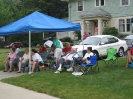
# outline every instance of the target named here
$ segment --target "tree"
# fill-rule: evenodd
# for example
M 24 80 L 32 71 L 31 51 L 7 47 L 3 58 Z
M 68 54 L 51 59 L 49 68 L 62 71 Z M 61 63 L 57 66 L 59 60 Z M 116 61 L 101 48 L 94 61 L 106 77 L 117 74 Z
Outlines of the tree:
M 38 11 L 43 13 L 54 17 L 63 18 L 69 16 L 67 15 L 68 13 L 68 6 L 67 2 L 63 2 L 60 0 L 4 0 L 5 7 L 6 6 L 10 8 L 10 10 L 9 8 L 11 14 L 12 20 L 11 20 L 9 16 L 8 19 L 10 19 L 6 22 L 9 23 L 13 21 L 17 20 L 35 11 Z M 28 34 L 24 34 L 22 35 L 12 35 L 7 37 L 7 40 L 10 42 L 19 41 L 23 42 L 28 43 L 28 38 L 27 40 Z M 41 41 L 43 40 L 42 37 L 43 34 L 39 34 L 41 33 L 37 34 L 32 34 L 32 41 L 34 41 L 34 42 L 39 40 Z M 47 36 L 47 33 L 46 34 Z
M 5 25 L 9 23 L 10 21 L 11 23 L 13 19 L 12 16 L 13 14 L 10 10 L 10 6 L 5 5 L 3 1 L 4 0 L 0 0 L 0 27 Z
M 68 17 L 68 4 L 67 2 L 63 2 L 60 0 L 20 0 L 22 1 L 23 9 L 24 13 L 28 14 L 34 11 L 39 11 L 43 13 L 47 14 L 54 17 L 61 18 Z
M 22 12 L 22 4 L 20 3 L 23 3 L 19 0 L 4 0 L 4 4 L 7 6 L 10 6 L 10 12 L 12 12 L 13 21 L 19 19 L 24 16 L 26 15 Z

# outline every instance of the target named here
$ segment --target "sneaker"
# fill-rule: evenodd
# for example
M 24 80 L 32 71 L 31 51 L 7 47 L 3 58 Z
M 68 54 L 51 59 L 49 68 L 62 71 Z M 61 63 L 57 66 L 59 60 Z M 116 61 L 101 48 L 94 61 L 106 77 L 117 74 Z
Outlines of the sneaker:
M 53 68 L 56 68 L 56 65 L 54 63 Z
M 71 73 L 74 75 L 76 72 Z
M 73 68 L 71 67 L 68 69 L 67 68 L 68 73 L 70 71 L 73 71 Z
M 32 72 L 29 72 L 29 74 L 32 74 Z
M 80 76 L 84 73 L 80 72 L 77 72 L 73 74 L 76 76 Z
M 60 73 L 60 71 L 58 70 L 55 72 L 53 73 Z
M 57 71 L 62 71 L 62 69 L 58 69 Z

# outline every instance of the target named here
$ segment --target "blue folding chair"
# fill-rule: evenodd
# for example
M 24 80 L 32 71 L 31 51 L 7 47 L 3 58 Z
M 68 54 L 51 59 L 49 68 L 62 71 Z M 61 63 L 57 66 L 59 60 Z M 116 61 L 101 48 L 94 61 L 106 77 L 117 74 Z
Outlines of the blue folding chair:
M 129 67 L 133 68 L 133 62 L 130 62 L 132 63 L 128 65 Z
M 90 73 L 95 72 L 99 72 L 99 68 L 97 59 L 99 58 L 96 56 L 90 56 L 90 63 L 88 64 L 81 64 L 81 68 L 82 66 L 81 70 L 83 73 L 84 74 L 88 73 L 86 72 L 92 72 Z

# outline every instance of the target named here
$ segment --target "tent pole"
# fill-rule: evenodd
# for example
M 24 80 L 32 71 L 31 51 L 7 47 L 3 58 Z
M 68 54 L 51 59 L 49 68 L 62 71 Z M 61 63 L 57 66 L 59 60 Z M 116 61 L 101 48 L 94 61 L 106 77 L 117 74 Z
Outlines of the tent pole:
M 31 64 L 30 66 L 31 58 L 31 31 L 29 31 L 29 72 L 31 72 Z
M 43 41 L 44 39 L 44 31 L 43 33 Z
M 84 49 L 83 37 L 82 39 L 83 51 Z

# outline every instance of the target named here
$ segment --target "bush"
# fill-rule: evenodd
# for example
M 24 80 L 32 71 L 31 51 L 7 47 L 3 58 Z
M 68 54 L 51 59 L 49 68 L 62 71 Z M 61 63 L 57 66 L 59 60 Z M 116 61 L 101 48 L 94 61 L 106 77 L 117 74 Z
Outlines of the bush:
M 2 41 L 0 41 L 0 48 L 4 48 L 5 45 L 7 45 L 7 43 Z
M 31 46 L 36 46 L 38 44 L 42 43 L 42 41 L 32 41 L 31 44 Z
M 39 48 L 40 46 L 40 44 L 37 44 L 36 47 Z
M 117 37 L 121 39 L 122 38 L 126 37 L 128 35 L 126 34 L 118 34 Z
M 71 38 L 69 37 L 65 37 L 59 40 L 63 41 L 61 42 L 72 42 Z
M 118 29 L 117 29 L 114 27 L 108 27 L 110 28 L 105 28 L 103 32 L 104 35 L 110 35 L 117 36 L 118 34 Z
M 76 34 L 78 36 L 78 40 L 81 40 L 81 31 L 75 31 L 74 34 Z

